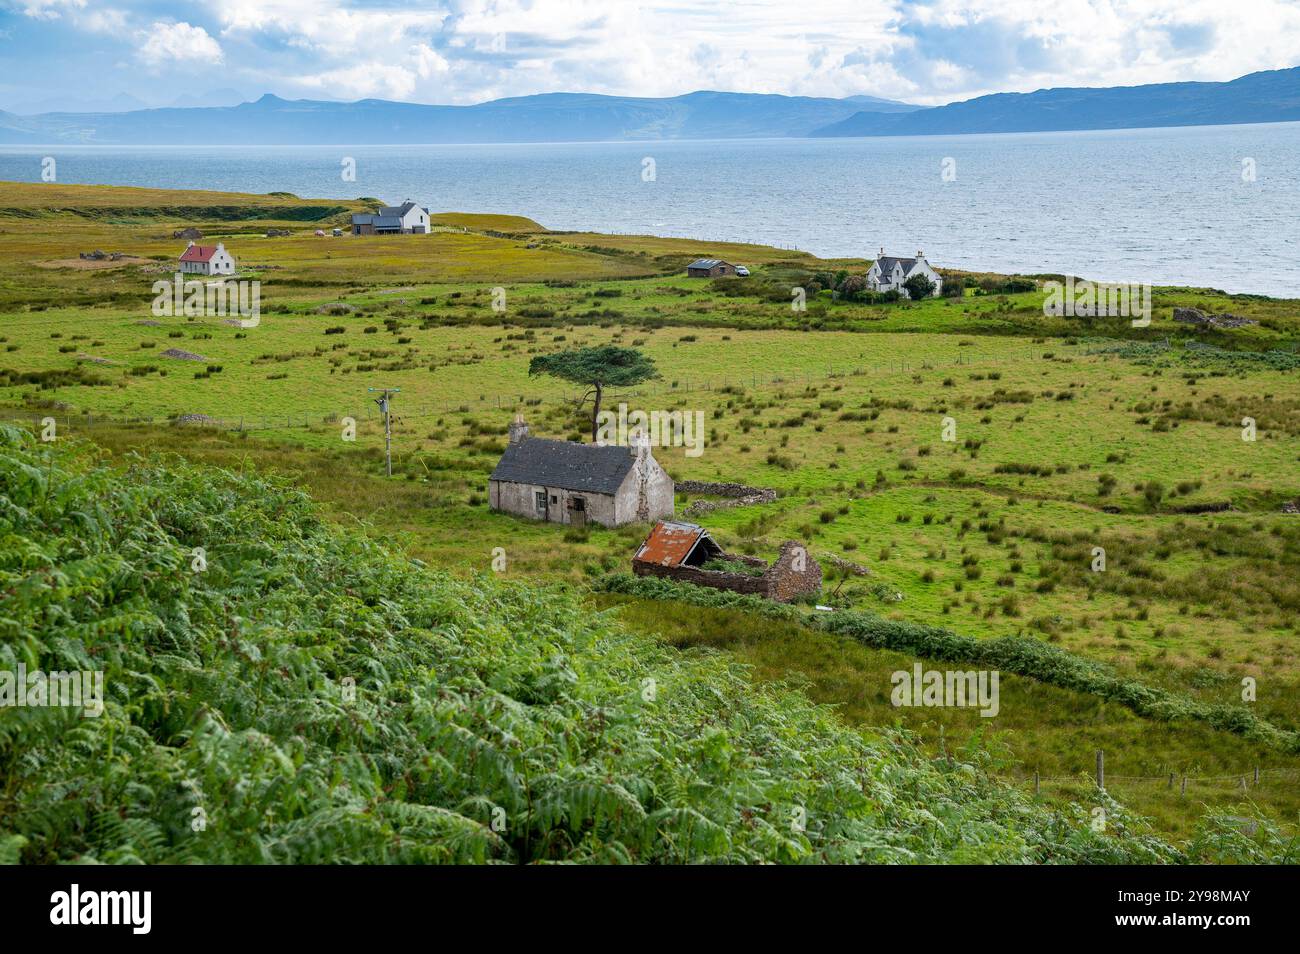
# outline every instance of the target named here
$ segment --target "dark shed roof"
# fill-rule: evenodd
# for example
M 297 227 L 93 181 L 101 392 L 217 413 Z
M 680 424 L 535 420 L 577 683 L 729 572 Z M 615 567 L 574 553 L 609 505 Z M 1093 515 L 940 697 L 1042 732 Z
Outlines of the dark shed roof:
M 489 479 L 604 494 L 615 494 L 636 461 L 629 447 L 616 445 L 605 446 L 526 437 L 517 442 L 509 444 Z
M 717 259 L 699 259 L 689 264 L 687 268 L 711 269 L 717 266 L 730 264 L 723 260 Z

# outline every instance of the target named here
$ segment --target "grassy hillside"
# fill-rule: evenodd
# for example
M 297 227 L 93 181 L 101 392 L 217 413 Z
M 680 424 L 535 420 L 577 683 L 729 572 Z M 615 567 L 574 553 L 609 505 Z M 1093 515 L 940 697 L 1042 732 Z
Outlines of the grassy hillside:
M 1095 832 L 1082 813 L 1059 815 L 994 782 L 977 766 L 929 760 L 896 732 L 856 733 L 793 691 L 758 688 L 722 657 L 680 654 L 586 613 L 563 592 L 479 581 L 469 586 L 322 521 L 302 493 L 274 483 L 174 463 L 137 461 L 126 474 L 95 463 L 85 451 L 39 445 L 23 431 L 0 428 L 0 532 L 6 541 L 0 583 L 8 594 L 1 651 L 7 668 L 105 671 L 107 706 L 98 719 L 64 709 L 5 709 L 0 716 L 0 848 L 11 861 L 48 862 L 848 861 L 1155 862 L 1268 859 L 1281 847 L 1268 826 L 1249 837 L 1212 825 L 1183 852 L 1148 836 L 1113 803 L 1106 834 Z
M 662 378 L 609 397 L 640 409 L 700 412 L 706 424 L 702 456 L 662 447 L 655 453 L 676 479 L 734 480 L 779 491 L 774 503 L 713 511 L 698 517 L 727 548 L 769 557 L 783 539 L 801 539 L 828 568 L 832 557 L 864 565 L 869 575 L 829 579 L 826 599 L 838 608 L 987 641 L 1014 636 L 1108 668 L 1117 680 L 1200 707 L 1241 709 L 1285 734 L 1300 729 L 1300 520 L 1280 507 L 1300 495 L 1299 302 L 1187 289 L 1156 289 L 1152 327 L 1134 329 L 1124 320 L 1044 317 L 1042 290 L 1004 293 L 1006 276 L 970 275 L 967 296 L 916 303 L 860 304 L 815 291 L 805 312 L 791 310 L 790 287 L 836 271 L 864 272 L 866 261 L 826 262 L 800 252 L 649 237 L 556 233 L 511 215 L 436 214 L 433 236 L 321 239 L 299 221 L 289 237 L 268 239 L 258 208 L 247 219 L 199 223 L 234 249 L 243 274 L 262 281 L 262 323 L 243 329 L 213 318 L 153 317 L 150 289 L 182 247 L 170 229 L 196 223 L 166 211 L 200 201 L 164 191 L 128 221 L 91 220 L 66 209 L 70 197 L 90 209 L 118 202 L 117 191 L 72 186 L 86 195 L 31 197 L 25 217 L 0 217 L 0 417 L 55 418 L 61 436 L 89 437 L 124 462 L 132 449 L 168 449 L 204 465 L 284 475 L 310 490 L 333 521 L 371 520 L 412 556 L 464 576 L 485 571 L 497 546 L 508 554 L 507 578 L 590 587 L 623 570 L 646 528 L 563 530 L 489 511 L 485 488 L 513 413 L 524 412 L 537 435 L 580 439 L 585 428 L 569 387 L 526 374 L 532 355 L 608 342 L 637 348 L 656 360 Z M 1118 782 L 1111 793 L 1150 814 L 1167 834 L 1188 838 L 1206 811 L 1232 808 L 1242 799 L 1240 777 L 1263 769 L 1248 809 L 1289 824 L 1295 820 L 1297 755 L 1207 721 L 1166 721 L 1091 692 L 1008 676 L 1008 702 L 997 719 L 892 708 L 887 697 L 895 650 L 782 623 L 737 622 L 742 610 L 684 612 L 638 598 L 617 601 L 625 624 L 672 645 L 723 647 L 768 680 L 797 680 L 860 726 L 903 723 L 933 754 L 974 739 L 998 753 L 989 768 L 1019 785 L 1031 774 L 1078 779 L 1101 747 Z M 681 275 L 683 262 L 712 252 L 752 266 L 750 280 L 695 281 Z M 383 432 L 366 388 L 395 385 L 394 480 L 382 479 Z M 1258 325 L 1198 332 L 1171 320 L 1182 305 L 1251 316 Z M 76 250 L 98 247 L 139 258 L 89 272 L 76 266 Z M 1167 795 L 1168 774 L 1193 778 L 1187 797 Z M 1088 794 L 1062 782 L 1049 793 L 1063 804 Z M 214 427 L 173 426 L 178 415 L 206 415 Z M 356 442 L 343 441 L 342 418 L 358 420 Z M 1242 441 L 1242 418 L 1256 420 L 1257 440 Z M 1256 701 L 1241 700 L 1244 678 L 1258 682 Z M 202 356 L 192 362 L 162 356 L 173 347 Z M 252 196 L 269 207 L 308 200 Z M 1093 571 L 1094 548 L 1106 550 L 1106 570 Z M 246 197 L 210 197 L 214 206 L 236 205 Z M 956 440 L 944 440 L 943 419 L 955 421 Z M 678 514 L 702 501 L 679 494 Z

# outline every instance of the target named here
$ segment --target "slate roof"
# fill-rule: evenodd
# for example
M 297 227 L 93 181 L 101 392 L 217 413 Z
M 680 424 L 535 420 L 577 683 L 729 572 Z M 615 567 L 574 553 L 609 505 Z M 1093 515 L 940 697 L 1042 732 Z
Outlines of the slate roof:
M 376 228 L 401 228 L 401 220 L 397 216 L 381 214 L 359 213 L 352 215 L 352 225 L 370 225 Z
M 521 441 L 509 444 L 489 479 L 558 488 L 573 491 L 614 495 L 636 462 L 631 451 L 627 446 L 584 444 L 525 436 Z
M 688 265 L 688 268 L 699 268 L 710 269 L 719 265 L 728 264 L 724 260 L 716 259 L 700 259 Z
M 916 264 L 917 258 L 901 258 L 890 256 L 881 256 L 877 261 L 882 273 L 886 275 L 891 274 L 895 264 L 901 265 L 905 277 Z
M 392 207 L 386 206 L 381 208 L 379 214 L 382 216 L 391 216 L 402 217 L 417 206 L 414 202 L 408 200 L 400 206 Z

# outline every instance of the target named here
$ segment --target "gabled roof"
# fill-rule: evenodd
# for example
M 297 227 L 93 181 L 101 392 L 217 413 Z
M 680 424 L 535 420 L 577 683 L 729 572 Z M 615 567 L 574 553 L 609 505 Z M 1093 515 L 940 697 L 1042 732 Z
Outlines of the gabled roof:
M 688 268 L 699 268 L 710 269 L 716 266 L 730 264 L 723 260 L 717 259 L 700 259 L 688 265 Z
M 206 263 L 210 261 L 217 250 L 219 246 L 212 246 L 190 245 L 185 251 L 180 258 L 180 262 L 191 262 Z
M 904 275 L 906 275 L 916 264 L 917 258 L 902 258 L 891 256 L 881 256 L 877 261 L 881 268 L 883 274 L 888 274 L 892 272 L 895 264 L 901 265 Z
M 382 216 L 391 216 L 404 217 L 408 212 L 417 207 L 415 203 L 408 200 L 408 201 L 399 206 L 392 207 L 388 206 L 382 207 L 379 213 Z
M 530 437 L 526 437 L 508 445 L 489 479 L 550 487 L 574 491 L 607 494 L 615 494 L 636 462 L 632 452 L 627 446 L 584 444 Z
M 703 545 L 718 554 L 722 551 L 709 536 L 707 530 L 695 524 L 672 521 L 659 521 L 633 557 L 635 561 L 666 566 L 682 566 L 697 545 Z

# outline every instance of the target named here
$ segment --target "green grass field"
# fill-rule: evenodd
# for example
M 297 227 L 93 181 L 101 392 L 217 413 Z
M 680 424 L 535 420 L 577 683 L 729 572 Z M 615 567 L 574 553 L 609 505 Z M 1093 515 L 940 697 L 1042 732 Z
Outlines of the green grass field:
M 1283 729 L 1300 729 L 1300 518 L 1280 508 L 1300 495 L 1300 302 L 1190 289 L 1155 289 L 1151 327 L 1134 329 L 1126 319 L 1044 318 L 1043 292 L 983 293 L 1001 277 L 969 275 L 966 297 L 868 306 L 812 294 L 805 311 L 792 310 L 790 290 L 829 270 L 865 271 L 866 261 L 821 261 L 803 253 L 649 237 L 559 233 L 511 215 L 439 214 L 432 236 L 318 238 L 363 203 L 110 188 L 2 184 L 0 193 L 0 415 L 34 423 L 53 416 L 61 437 L 89 437 L 115 457 L 160 449 L 219 466 L 290 472 L 340 521 L 363 520 L 416 556 L 463 574 L 486 570 L 494 547 L 506 549 L 509 576 L 583 585 L 626 566 L 646 527 L 567 531 L 488 511 L 485 488 L 514 412 L 526 414 L 534 434 L 580 439 L 586 425 L 568 387 L 526 374 L 531 355 L 608 342 L 640 349 L 656 361 L 662 378 L 610 398 L 639 409 L 702 412 L 707 445 L 699 458 L 668 447 L 655 453 L 676 479 L 730 480 L 779 490 L 775 504 L 718 510 L 700 519 L 727 548 L 769 557 L 784 539 L 804 539 L 815 557 L 833 556 L 867 566 L 871 575 L 829 580 L 823 602 L 981 637 L 1027 635 L 1201 702 L 1240 705 L 1243 677 L 1258 683 L 1252 711 Z M 894 709 L 887 675 L 911 661 L 789 625 L 621 599 L 618 611 L 631 624 L 676 646 L 718 648 L 751 665 L 755 679 L 795 681 L 854 724 L 904 724 L 935 750 L 961 752 L 974 736 L 1008 779 L 1044 774 L 1043 798 L 1070 798 L 1101 747 L 1116 781 L 1111 793 L 1177 835 L 1188 834 L 1206 806 L 1251 807 L 1291 824 L 1300 808 L 1292 789 L 1300 759 L 1204 726 L 1154 721 L 1078 693 L 1007 676 L 1001 715 L 986 721 L 966 711 Z M 191 225 L 228 244 L 246 277 L 261 281 L 261 323 L 246 329 L 212 318 L 154 317 L 151 288 L 185 246 L 171 232 Z M 1196 336 L 1171 319 L 1175 305 L 1246 315 L 1257 325 Z M 395 387 L 394 480 L 383 479 L 383 436 L 367 387 Z M 684 263 L 709 252 L 751 266 L 751 279 L 685 279 Z M 131 256 L 127 264 L 86 269 L 77 253 L 97 248 Z M 1148 779 L 1172 775 L 1197 777 L 1186 795 Z M 207 415 L 221 428 L 167 423 L 179 415 Z M 1243 791 L 1237 780 L 1258 765 L 1264 781 Z M 198 362 L 161 357 L 172 347 L 202 356 Z M 357 419 L 356 441 L 343 440 L 346 417 Z M 1254 440 L 1243 440 L 1243 417 L 1255 421 Z M 1096 548 L 1105 549 L 1105 570 L 1093 571 Z M 291 229 L 291 237 L 265 238 L 269 227 Z

